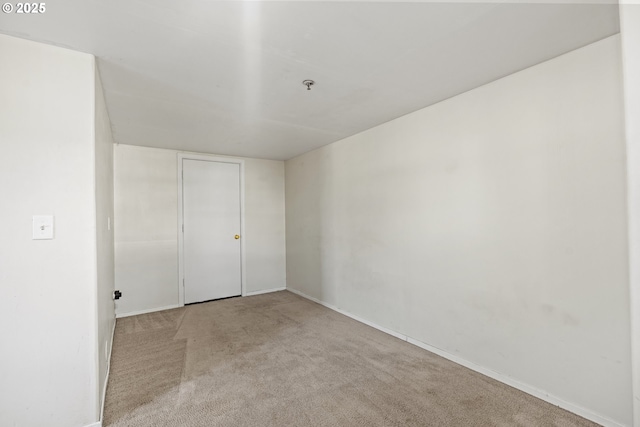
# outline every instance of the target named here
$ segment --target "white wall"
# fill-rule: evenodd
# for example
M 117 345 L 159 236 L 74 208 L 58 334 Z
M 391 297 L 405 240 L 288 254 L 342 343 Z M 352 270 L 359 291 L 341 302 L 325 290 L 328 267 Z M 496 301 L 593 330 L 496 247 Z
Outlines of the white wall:
M 623 135 L 619 37 L 615 36 L 599 42 L 286 162 L 287 287 L 516 381 L 601 422 L 629 425 L 632 418 L 626 230 L 625 156 Z
M 95 177 L 97 255 L 97 349 L 97 392 L 99 405 L 103 402 L 113 329 L 115 324 L 115 307 L 113 298 L 114 284 L 114 242 L 113 229 L 110 224 L 113 218 L 114 205 L 113 192 L 113 141 L 111 133 L 110 122 L 105 103 L 102 86 L 99 74 L 96 68 L 95 77 Z
M 3 328 L 0 356 L 0 426 L 53 426 L 68 427 L 83 426 L 97 421 L 96 340 L 96 242 L 94 168 L 94 58 L 90 55 L 0 35 L 0 144 L 2 148 L 0 159 L 0 281 L 1 286 L 0 317 Z M 34 214 L 55 214 L 55 238 L 51 240 L 31 240 L 32 218 Z
M 622 54 L 624 77 L 624 91 L 626 122 L 628 199 L 630 268 L 630 296 L 632 316 L 631 324 L 632 328 L 633 361 L 634 403 L 634 426 L 640 427 L 640 123 L 638 119 L 640 115 L 640 3 L 636 0 L 622 0 L 620 8 L 622 47 Z
M 178 202 L 177 151 L 122 145 L 116 145 L 114 166 L 115 198 L 115 219 L 116 288 L 123 292 L 123 298 L 116 302 L 116 313 L 121 315 L 179 305 L 178 282 Z M 246 293 L 285 287 L 284 163 L 280 161 L 245 159 L 245 230 L 243 238 L 246 250 Z
M 122 145 L 115 145 L 114 151 L 115 285 L 123 294 L 123 298 L 116 302 L 116 313 L 121 314 L 178 305 L 177 212 L 177 177 L 176 154 L 168 150 L 145 149 Z
M 244 240 L 246 256 L 246 267 L 247 293 L 282 288 L 286 287 L 286 258 L 285 217 L 284 162 L 245 158 L 245 231 Z

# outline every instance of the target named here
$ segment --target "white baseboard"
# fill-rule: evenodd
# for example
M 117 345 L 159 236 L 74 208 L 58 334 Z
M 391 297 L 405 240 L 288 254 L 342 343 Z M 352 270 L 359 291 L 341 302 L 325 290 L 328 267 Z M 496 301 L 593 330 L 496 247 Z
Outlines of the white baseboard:
M 286 290 L 286 287 L 281 287 L 279 288 L 275 288 L 264 290 L 255 291 L 246 293 L 242 296 L 251 296 L 269 293 Z
M 526 393 L 606 427 L 625 427 L 624 425 L 591 411 L 576 404 L 571 403 L 537 388 L 521 382 L 506 375 L 481 366 L 455 355 L 405 335 L 381 326 L 352 314 L 295 289 L 287 288 L 287 290 L 304 298 L 313 301 L 330 309 L 409 343 L 436 354 L 446 359 L 515 388 Z
M 177 308 L 182 307 L 183 307 L 183 305 L 177 304 L 173 305 L 154 308 L 136 311 L 124 313 L 120 313 L 116 314 L 116 318 L 122 318 L 132 316 L 160 311 Z
M 111 335 L 109 350 L 107 360 L 107 367 L 103 389 L 101 406 L 100 417 L 100 425 L 95 427 L 101 427 L 102 423 L 102 420 L 104 420 L 104 410 L 106 398 L 106 394 L 108 382 L 110 371 L 110 366 L 111 358 L 113 347 L 113 343 L 115 332 L 116 322 L 114 318 L 114 322 Z
M 99 421 L 85 426 L 83 427 L 102 427 L 102 423 L 103 422 Z
M 287 288 L 287 290 L 309 300 L 313 301 L 330 309 L 353 319 L 361 323 L 365 324 L 402 340 L 407 341 L 407 337 L 404 335 L 397 332 L 384 327 L 378 325 L 367 320 L 340 309 L 330 304 L 324 302 L 314 297 L 307 295 L 300 291 L 291 288 Z
M 116 318 L 121 318 L 150 313 L 160 311 L 183 307 L 184 305 L 176 304 L 174 305 L 154 308 L 124 313 L 120 313 L 116 314 Z M 246 293 L 242 296 L 251 296 L 268 293 L 286 290 L 286 287 L 277 288 L 255 291 Z

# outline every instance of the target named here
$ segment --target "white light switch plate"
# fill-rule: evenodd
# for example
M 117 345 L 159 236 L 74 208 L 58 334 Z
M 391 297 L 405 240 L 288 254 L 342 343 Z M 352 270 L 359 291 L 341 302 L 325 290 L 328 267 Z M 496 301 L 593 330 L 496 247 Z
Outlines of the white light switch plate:
M 53 215 L 33 215 L 33 223 L 32 240 L 39 240 L 54 239 L 54 219 Z

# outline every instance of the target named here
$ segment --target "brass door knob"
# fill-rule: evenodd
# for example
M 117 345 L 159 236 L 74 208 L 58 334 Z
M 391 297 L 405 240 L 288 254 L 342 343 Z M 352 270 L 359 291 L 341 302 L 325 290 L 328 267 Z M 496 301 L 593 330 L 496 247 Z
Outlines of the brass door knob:
M 236 234 L 235 237 L 236 240 L 240 238 L 240 235 Z

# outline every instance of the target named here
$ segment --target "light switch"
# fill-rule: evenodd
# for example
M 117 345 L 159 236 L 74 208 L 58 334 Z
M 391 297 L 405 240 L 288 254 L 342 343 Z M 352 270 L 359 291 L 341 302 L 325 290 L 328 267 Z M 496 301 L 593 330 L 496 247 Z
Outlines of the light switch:
M 33 232 L 32 240 L 37 240 L 54 239 L 54 219 L 53 215 L 33 215 Z

